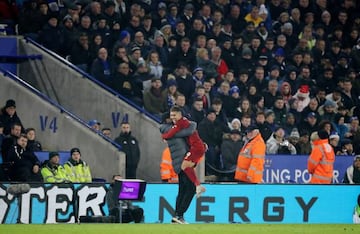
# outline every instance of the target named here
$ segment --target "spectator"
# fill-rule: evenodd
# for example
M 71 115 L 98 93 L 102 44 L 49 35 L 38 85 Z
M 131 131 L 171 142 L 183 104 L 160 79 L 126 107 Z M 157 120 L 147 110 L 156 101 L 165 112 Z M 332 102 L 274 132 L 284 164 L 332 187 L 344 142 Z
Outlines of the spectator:
M 319 106 L 318 99 L 315 97 L 311 97 L 311 98 L 307 107 L 305 107 L 301 113 L 301 119 L 297 120 L 300 121 L 302 121 L 306 119 L 308 114 L 312 112 L 314 112 L 317 116 L 318 119 L 320 119 L 320 115 L 318 111 L 319 110 Z
M 157 11 L 153 11 L 151 17 L 153 19 L 153 23 L 154 27 L 159 28 L 160 28 L 162 22 L 166 20 L 167 16 L 167 7 L 166 3 L 162 2 L 159 2 L 157 6 Z
M 250 101 L 245 97 L 239 101 L 238 105 L 235 110 L 234 117 L 240 119 L 241 119 L 243 115 L 255 116 L 252 110 L 250 105 Z
M 147 58 L 151 49 L 151 47 L 149 41 L 144 38 L 144 33 L 140 30 L 138 31 L 136 31 L 134 35 L 134 39 L 130 44 L 130 46 L 131 48 L 138 47 L 140 48 L 141 54 L 142 57 Z
M 72 63 L 84 71 L 87 72 L 90 65 L 92 61 L 90 46 L 89 40 L 89 36 L 85 33 L 80 33 L 78 37 L 76 42 L 73 46 L 71 51 L 70 58 L 71 63 Z
M 323 106 L 319 107 L 319 111 L 321 118 L 321 120 L 327 120 L 334 123 L 335 119 L 337 106 L 336 103 L 330 100 L 326 100 Z
M 199 48 L 196 55 L 197 61 L 198 66 L 203 69 L 204 74 L 206 78 L 214 78 L 218 76 L 216 63 L 215 64 L 209 60 L 209 57 L 208 50 L 204 48 Z
M 101 123 L 98 121 L 94 119 L 95 120 L 90 120 L 88 123 L 89 126 L 96 132 L 100 132 Z
M 191 48 L 191 44 L 189 38 L 183 38 L 180 43 L 180 46 L 174 50 L 169 54 L 169 61 L 168 63 L 169 69 L 175 69 L 180 63 L 187 64 L 187 65 L 191 71 L 196 67 L 196 52 L 195 50 Z
M 77 30 L 78 30 L 80 35 L 86 34 L 88 38 L 91 38 L 94 32 L 92 28 L 92 22 L 91 18 L 87 15 L 83 15 L 80 20 L 80 24 L 78 25 Z
M 189 3 L 188 3 L 184 6 L 183 13 L 178 17 L 184 22 L 185 26 L 185 29 L 187 33 L 189 32 L 192 26 L 194 19 L 194 17 L 196 12 L 194 12 L 194 8 L 193 4 Z
M 265 142 L 270 138 L 273 133 L 270 125 L 266 120 L 265 113 L 262 111 L 260 111 L 256 113 L 255 123 L 257 127 L 258 127 L 263 139 L 264 139 Z M 245 129 L 246 131 L 246 128 Z
M 340 138 L 338 134 L 335 132 L 331 132 L 329 138 L 329 143 L 332 147 L 335 153 L 339 151 L 341 151 L 341 147 L 338 146 L 339 142 L 340 142 Z
M 274 79 L 269 81 L 267 90 L 263 93 L 264 95 L 264 105 L 266 109 L 272 109 L 276 100 L 278 96 L 281 96 L 280 92 L 278 90 L 278 81 Z
M 241 149 L 244 143 L 241 138 L 241 134 L 239 130 L 233 129 L 232 131 L 231 129 L 229 136 L 223 139 L 221 146 L 220 163 L 220 167 L 226 174 L 222 179 L 221 177 L 220 181 L 234 181 L 235 172 L 237 161 L 238 156 Z
M 10 134 L 12 125 L 15 123 L 19 124 L 20 125 L 22 129 L 21 128 L 22 132 L 24 130 L 20 118 L 17 113 L 16 108 L 16 104 L 14 100 L 10 99 L 8 101 L 7 99 L 5 106 L 1 109 L 0 120 L 4 125 L 4 132 L 2 132 L 6 135 Z
M 167 109 L 167 98 L 166 93 L 162 92 L 162 83 L 160 78 L 158 77 L 153 77 L 151 80 L 151 88 L 145 91 L 143 100 L 144 104 L 144 108 L 150 113 L 156 115 L 160 117 Z
M 198 124 L 205 118 L 205 111 L 203 107 L 203 100 L 200 98 L 198 97 L 194 99 L 193 104 L 190 110 L 190 119 Z
M 302 85 L 298 90 L 294 96 L 293 97 L 294 101 L 296 104 L 296 109 L 298 112 L 302 112 L 304 109 L 304 108 L 308 106 L 310 102 L 310 93 L 309 86 L 307 85 Z
M 42 178 L 40 172 L 40 163 L 34 153 L 26 149 L 27 145 L 27 138 L 25 134 L 21 134 L 17 139 L 16 144 L 11 147 L 10 148 L 7 155 L 10 162 L 13 162 L 13 166 L 11 168 L 10 177 L 12 181 L 25 182 L 41 182 Z
M 62 21 L 63 27 L 61 28 L 64 39 L 63 46 L 61 53 L 64 57 L 71 54 L 71 50 L 74 44 L 76 43 L 77 39 L 78 32 L 75 26 L 74 25 L 74 20 L 71 15 L 67 14 L 63 19 Z
M 168 67 L 167 65 L 168 63 L 169 56 L 170 50 L 171 50 L 176 47 L 177 40 L 174 40 L 174 37 L 170 37 L 168 40 L 168 44 L 166 44 L 164 36 L 160 33 L 158 33 L 156 32 L 154 36 L 154 41 L 152 42 L 153 50 L 157 52 L 158 54 L 158 59 L 162 66 L 164 66 L 164 69 Z M 148 57 L 148 60 L 150 61 L 153 59 L 150 57 Z M 156 59 L 155 61 L 152 62 L 156 62 Z
M 170 110 L 171 107 L 175 105 L 176 99 L 181 93 L 177 91 L 177 84 L 175 79 L 168 79 L 166 83 L 166 90 L 165 88 L 162 92 L 162 96 L 165 96 L 167 99 L 167 106 L 166 110 Z M 184 98 L 185 100 L 185 97 Z
M 360 135 L 359 118 L 356 116 L 350 118 L 349 131 L 349 132 L 345 134 L 345 137 L 352 139 L 355 149 L 356 154 L 357 153 L 360 152 Z
M 182 114 L 186 117 L 190 116 L 189 115 L 190 109 L 186 104 L 186 99 L 184 95 L 180 93 L 180 94 L 176 96 L 175 102 L 175 106 L 180 107 L 182 111 Z
M 27 150 L 32 151 L 30 152 L 35 152 L 42 151 L 42 146 L 40 142 L 36 140 L 36 132 L 34 128 L 27 128 L 25 131 L 28 140 L 27 145 Z
M 140 106 L 142 106 L 143 100 L 142 102 L 143 95 L 141 89 L 142 88 L 138 86 L 130 73 L 129 63 L 121 62 L 123 63 L 120 63 L 115 74 L 110 87 L 128 99 Z
M 227 131 L 228 127 L 227 129 L 228 123 L 228 119 L 225 111 L 223 108 L 223 104 L 222 100 L 218 98 L 214 98 L 213 100 L 210 108 L 211 108 L 215 111 L 216 115 L 216 121 L 223 125 L 224 130 Z
M 106 127 L 103 127 L 101 131 L 103 135 L 111 139 L 112 139 L 112 133 L 110 128 Z
M 151 80 L 154 76 L 150 73 L 150 69 L 146 61 L 141 58 L 140 58 L 138 62 L 136 71 L 135 72 L 132 76 L 135 81 L 136 86 L 138 87 L 143 91 L 149 89 L 151 85 Z
M 43 166 L 41 169 L 41 174 L 43 178 L 44 183 L 62 183 L 71 181 L 67 178 L 67 175 L 63 166 L 59 164 L 60 157 L 58 152 L 49 152 L 49 159 L 45 161 Z
M 343 183 L 348 184 L 360 184 L 360 155 L 356 155 L 354 158 L 353 165 L 349 166 L 346 170 L 345 177 L 344 175 Z
M 279 126 L 284 126 L 286 122 L 287 109 L 285 105 L 285 103 L 282 96 L 277 96 L 272 109 L 274 111 L 275 117 L 275 124 Z
M 297 128 L 294 128 L 290 134 L 288 138 L 289 143 L 292 144 L 295 148 L 297 156 L 298 154 L 299 156 L 299 154 L 296 149 L 296 145 L 298 144 L 300 137 L 299 130 L 298 132 Z
M 195 84 L 194 84 L 196 88 L 203 85 L 205 78 L 204 72 L 203 68 L 199 67 L 196 67 L 193 72 L 193 76 L 192 77 Z
M 304 130 L 300 128 L 300 138 L 296 146 L 297 154 L 300 155 L 309 155 L 311 151 L 311 144 L 309 140 L 309 135 L 308 131 Z
M 275 131 L 272 135 L 266 142 L 266 153 L 269 154 L 276 154 L 285 155 L 290 154 L 294 155 L 296 154 L 296 150 L 295 146 L 285 139 L 285 132 L 283 128 L 279 127 Z
M 39 33 L 39 37 L 38 40 L 40 44 L 41 44 L 48 49 L 56 53 L 60 53 L 63 46 L 64 40 L 64 38 L 60 28 L 58 24 L 58 16 L 55 14 L 50 14 L 48 20 L 47 24 L 45 25 Z
M 191 98 L 194 93 L 195 89 L 195 83 L 188 69 L 189 69 L 187 64 L 181 63 L 180 63 L 177 68 L 175 72 L 176 79 L 178 86 L 178 91 L 184 95 L 186 99 L 186 104 L 191 104 Z
M 208 149 L 205 154 L 206 168 L 206 175 L 211 175 L 215 172 L 211 170 L 214 168 L 219 169 L 220 165 L 220 162 L 218 157 L 220 152 L 221 142 L 222 144 L 222 138 L 224 130 L 223 126 L 220 122 L 216 121 L 216 111 L 211 108 L 207 112 L 207 117 L 202 120 L 198 126 L 199 135 L 208 146 Z
M 150 70 L 150 74 L 156 77 L 162 78 L 164 68 L 161 61 L 159 59 L 159 53 L 156 51 L 151 51 L 148 57 L 148 63 Z
M 317 116 L 316 113 L 312 112 L 310 112 L 307 116 L 307 118 L 300 123 L 300 129 L 306 130 L 307 132 L 311 134 L 312 132 L 316 131 L 318 126 L 317 126 L 320 121 L 319 121 Z
M 341 149 L 336 152 L 336 155 L 349 156 L 354 156 L 355 154 L 352 141 L 349 139 L 343 139 L 341 142 Z
M 91 75 L 96 79 L 102 83 L 107 86 L 110 86 L 111 84 L 112 70 L 113 72 L 112 64 L 109 59 L 108 56 L 108 52 L 106 48 L 103 47 L 98 50 L 97 54 L 97 58 L 93 61 L 90 70 Z
M 119 64 L 125 62 L 125 63 L 129 63 L 129 59 L 127 55 L 127 51 L 125 47 L 123 46 L 117 45 L 119 46 L 114 46 L 113 55 L 111 59 L 113 71 L 112 72 L 113 75 L 115 73 L 117 69 Z
M 143 57 L 142 56 L 140 47 L 134 46 L 135 47 L 130 47 L 131 49 L 131 51 L 128 57 L 129 60 L 130 74 L 134 74 L 136 72 L 138 64 L 143 61 Z
M 138 140 L 132 135 L 130 122 L 129 124 L 128 119 L 127 113 L 123 119 L 121 125 L 120 134 L 115 140 L 115 142 L 121 145 L 122 149 L 126 156 L 126 179 L 134 179 L 138 177 L 136 177 L 137 169 L 141 154 Z
M 73 183 L 91 183 L 92 181 L 91 173 L 89 165 L 84 161 L 81 158 L 80 148 L 72 148 L 70 151 L 70 156 L 69 161 L 65 162 L 64 167 L 66 174 L 67 178 Z
M 17 141 L 17 140 L 20 136 L 22 131 L 22 127 L 21 124 L 17 123 L 13 123 L 10 130 L 10 134 L 6 135 L 4 134 L 5 136 L 2 142 L 1 149 L 1 153 L 3 161 L 4 162 L 9 162 L 10 160 L 8 154 L 8 153 L 12 146 L 16 145 Z
M 285 122 L 283 126 L 285 131 L 285 135 L 290 135 L 293 130 L 294 129 L 296 128 L 297 130 L 297 125 L 298 125 L 294 114 L 292 113 L 287 113 L 286 116 Z

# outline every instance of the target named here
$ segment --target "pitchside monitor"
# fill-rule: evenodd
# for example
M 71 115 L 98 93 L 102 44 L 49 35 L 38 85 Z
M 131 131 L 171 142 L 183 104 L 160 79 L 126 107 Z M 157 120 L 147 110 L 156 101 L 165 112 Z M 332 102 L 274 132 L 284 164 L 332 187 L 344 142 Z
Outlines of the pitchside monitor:
M 134 179 L 123 179 L 119 180 L 115 180 L 114 189 L 114 194 L 118 200 L 138 200 L 136 201 L 142 200 L 146 187 L 146 182 L 142 180 Z

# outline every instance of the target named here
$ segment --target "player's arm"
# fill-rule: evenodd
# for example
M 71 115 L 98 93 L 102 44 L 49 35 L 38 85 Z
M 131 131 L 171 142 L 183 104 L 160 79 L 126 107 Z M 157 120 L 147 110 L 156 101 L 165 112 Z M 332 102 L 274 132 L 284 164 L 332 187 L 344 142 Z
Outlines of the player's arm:
M 190 123 L 187 119 L 183 118 L 179 120 L 178 120 L 174 126 L 168 131 L 162 134 L 162 138 L 164 139 L 168 139 L 174 137 L 176 133 L 177 133 L 181 130 L 186 128 L 189 127 Z

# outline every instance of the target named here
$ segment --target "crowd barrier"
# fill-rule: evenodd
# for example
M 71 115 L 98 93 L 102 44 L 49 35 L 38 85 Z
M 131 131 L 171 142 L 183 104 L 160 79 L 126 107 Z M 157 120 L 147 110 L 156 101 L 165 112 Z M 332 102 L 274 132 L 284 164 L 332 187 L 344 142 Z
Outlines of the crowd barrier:
M 238 184 L 205 184 L 207 190 L 202 197 L 193 200 L 185 216 L 186 220 L 191 223 L 333 223 L 352 224 L 352 216 L 360 190 L 360 185 L 309 185 L 287 184 L 260 184 L 256 185 Z M 84 216 L 108 216 L 108 209 L 105 198 L 109 184 L 31 184 L 31 188 L 28 192 L 17 197 L 6 192 L 9 184 L 0 184 L 0 223 L 11 224 L 16 222 L 37 224 L 50 223 L 77 223 L 77 217 Z M 144 223 L 169 223 L 174 212 L 177 189 L 177 184 L 148 184 L 145 193 L 143 202 L 133 202 L 144 209 Z

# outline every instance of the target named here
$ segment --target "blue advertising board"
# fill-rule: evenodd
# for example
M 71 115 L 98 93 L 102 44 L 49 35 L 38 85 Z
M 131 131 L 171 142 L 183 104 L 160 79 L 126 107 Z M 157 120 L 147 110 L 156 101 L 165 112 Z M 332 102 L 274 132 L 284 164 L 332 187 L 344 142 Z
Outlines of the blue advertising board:
M 360 191 L 360 185 L 327 185 L 265 184 L 251 185 L 235 184 L 204 184 L 207 190 L 199 199 L 194 198 L 185 216 L 186 220 L 191 223 L 335 223 L 352 223 L 352 216 Z M 80 216 L 101 216 L 108 215 L 108 208 L 106 204 L 106 194 L 109 184 L 32 184 L 29 192 L 21 195 L 20 204 L 18 208 L 18 199 L 7 192 L 8 184 L 0 184 L 0 223 L 16 223 L 18 218 L 23 223 L 32 223 L 36 224 L 47 223 L 76 223 L 76 213 Z M 177 184 L 148 184 L 144 196 L 144 201 L 132 203 L 138 205 L 144 209 L 145 223 L 169 223 L 174 213 L 177 190 Z
M 17 56 L 17 38 L 15 37 L 0 37 L 0 61 L 2 61 L 3 56 L 4 57 L 10 56 Z M 17 67 L 16 63 L 3 62 L 0 62 L 0 68 L 12 72 L 13 74 L 17 74 Z

